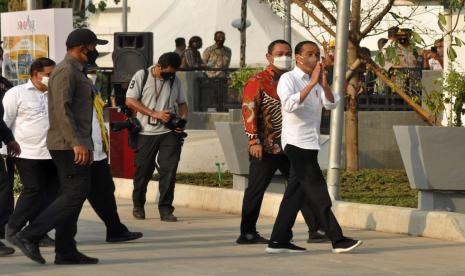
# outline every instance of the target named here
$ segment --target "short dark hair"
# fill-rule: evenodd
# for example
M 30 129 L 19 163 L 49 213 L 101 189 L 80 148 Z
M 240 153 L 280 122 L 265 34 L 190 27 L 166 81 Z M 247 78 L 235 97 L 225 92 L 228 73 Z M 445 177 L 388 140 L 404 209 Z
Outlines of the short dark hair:
M 288 45 L 292 50 L 292 47 L 289 42 L 286 42 L 288 41 L 281 39 L 277 39 L 279 40 L 275 40 L 271 42 L 268 46 L 268 54 L 271 54 L 275 45 L 278 44 L 284 44 Z
M 177 69 L 180 67 L 181 63 L 181 59 L 179 55 L 177 53 L 173 52 L 169 52 L 162 54 L 159 58 L 157 64 L 161 66 L 162 68 L 166 68 L 170 66 L 171 66 L 175 69 Z
M 35 71 L 36 72 L 43 72 L 44 68 L 44 67 L 55 66 L 56 64 L 54 60 L 45 57 L 41 57 L 33 61 L 33 62 L 30 67 L 30 76 L 32 77 Z
M 295 54 L 301 54 L 303 46 L 308 44 L 313 45 L 317 47 L 319 46 L 315 43 L 316 42 L 305 40 L 307 41 L 302 41 L 298 43 L 295 47 L 295 51 L 294 49 Z
M 216 38 L 217 34 L 221 34 L 225 35 L 225 32 L 220 30 L 218 31 L 216 31 L 214 35 L 214 38 Z
M 189 40 L 188 45 L 189 43 L 189 47 L 191 47 L 194 42 L 197 42 L 202 43 L 202 39 L 198 36 L 192 36 Z
M 175 45 L 176 47 L 183 46 L 186 44 L 185 41 L 186 40 L 182 37 L 179 37 L 175 39 Z

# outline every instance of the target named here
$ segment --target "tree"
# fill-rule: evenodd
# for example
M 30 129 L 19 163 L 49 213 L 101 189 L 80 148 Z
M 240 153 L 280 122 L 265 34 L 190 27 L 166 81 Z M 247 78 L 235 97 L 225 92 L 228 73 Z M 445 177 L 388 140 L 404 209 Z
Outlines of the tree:
M 434 125 L 433 117 L 414 100 L 414 95 L 410 95 L 404 88 L 397 85 L 387 74 L 387 72 L 375 63 L 368 54 L 362 51 L 360 44 L 363 39 L 369 36 L 382 33 L 387 31 L 380 28 L 380 24 L 382 20 L 392 16 L 393 21 L 400 25 L 408 22 L 414 13 L 419 10 L 417 6 L 412 7 L 412 11 L 411 15 L 401 16 L 391 12 L 395 0 L 369 0 L 365 1 L 359 0 L 352 0 L 349 33 L 348 66 L 346 97 L 347 107 L 346 118 L 346 129 L 345 133 L 346 141 L 346 166 L 348 170 L 358 170 L 358 139 L 357 96 L 362 84 L 357 75 L 352 73 L 360 64 L 364 64 L 370 69 L 394 91 L 403 98 L 405 102 L 427 122 Z M 337 13 L 336 0 L 321 1 L 319 0 L 293 0 L 293 3 L 301 9 L 302 17 L 298 18 L 294 17 L 293 20 L 302 26 L 306 28 L 309 33 L 318 43 L 323 44 L 328 39 L 328 35 L 335 37 L 336 18 L 332 15 Z M 282 0 L 262 0 L 269 3 L 275 11 L 279 12 L 283 10 L 283 5 Z M 414 36 L 416 43 L 421 43 L 424 41 L 418 40 L 418 36 Z
M 241 3 L 241 21 L 240 36 L 241 40 L 240 49 L 240 67 L 243 68 L 246 66 L 245 60 L 246 50 L 246 31 L 247 27 L 246 23 L 247 19 L 247 0 L 242 0 Z

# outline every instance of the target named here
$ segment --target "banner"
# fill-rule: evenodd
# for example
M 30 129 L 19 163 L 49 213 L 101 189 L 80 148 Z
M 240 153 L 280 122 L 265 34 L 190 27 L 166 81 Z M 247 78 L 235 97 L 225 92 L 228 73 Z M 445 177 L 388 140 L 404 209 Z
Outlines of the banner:
M 29 73 L 30 66 L 35 59 L 42 57 L 49 57 L 49 43 L 47 35 L 42 34 L 40 35 L 7 36 L 5 36 L 3 40 L 4 53 L 3 68 L 3 76 L 11 81 L 15 85 L 26 83 L 30 76 Z

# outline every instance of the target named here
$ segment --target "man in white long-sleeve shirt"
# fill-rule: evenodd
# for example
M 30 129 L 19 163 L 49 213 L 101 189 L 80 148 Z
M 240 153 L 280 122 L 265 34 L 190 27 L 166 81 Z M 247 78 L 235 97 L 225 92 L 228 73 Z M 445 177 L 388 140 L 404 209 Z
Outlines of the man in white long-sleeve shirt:
M 49 127 L 47 89 L 49 75 L 55 67 L 55 62 L 47 58 L 39 58 L 32 63 L 30 70 L 31 77 L 27 83 L 17 86 L 7 91 L 3 99 L 3 104 L 5 109 L 4 118 L 5 123 L 9 126 L 22 149 L 21 154 L 16 158 L 15 162 L 23 185 L 23 189 L 18 199 L 13 213 L 9 218 L 6 235 L 13 235 L 20 231 L 27 223 L 32 221 L 55 199 L 59 186 L 57 171 L 46 145 L 46 135 Z M 54 241 L 46 235 L 41 245 L 54 246 Z
M 282 75 L 279 81 L 277 90 L 282 106 L 282 146 L 291 164 L 291 178 L 285 192 L 267 249 L 267 253 L 305 252 L 305 248 L 298 247 L 290 242 L 292 235 L 291 230 L 303 200 L 307 201 L 320 222 L 320 226 L 331 240 L 334 253 L 348 252 L 360 245 L 361 241 L 344 237 L 341 228 L 331 210 L 332 205 L 325 181 L 318 163 L 319 139 L 322 108 L 331 109 L 335 108 L 339 100 L 338 94 L 333 94 L 327 81 L 325 69 L 320 62 L 320 52 L 318 46 L 312 41 L 303 41 L 296 45 L 295 50 L 296 67 L 291 71 Z

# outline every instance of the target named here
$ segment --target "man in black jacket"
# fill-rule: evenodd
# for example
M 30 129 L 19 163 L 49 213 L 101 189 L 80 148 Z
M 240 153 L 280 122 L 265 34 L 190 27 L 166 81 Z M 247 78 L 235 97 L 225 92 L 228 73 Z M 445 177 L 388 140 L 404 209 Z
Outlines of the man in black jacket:
M 15 141 L 12 133 L 3 120 L 4 109 L 2 104 L 0 104 L 0 139 L 7 147 L 8 155 L 13 157 L 19 155 L 21 151 L 19 144 Z M 2 159 L 0 163 L 0 195 L 7 195 L 11 193 L 9 190 L 12 188 L 9 182 L 8 176 L 5 168 L 5 164 Z M 6 246 L 0 241 L 0 256 L 10 255 L 14 253 L 14 249 Z M 5 218 L 7 221 L 9 214 L 8 210 L 3 210 L 8 206 L 0 206 L 0 214 L 2 214 L 1 219 L 3 220 L 4 215 L 5 211 L 8 213 Z M 0 234 L 4 234 L 4 228 Z M 0 238 L 4 238 L 4 236 L 0 237 Z M 0 147 L 2 146 L 0 142 Z M 2 204 L 4 203 L 2 200 Z

